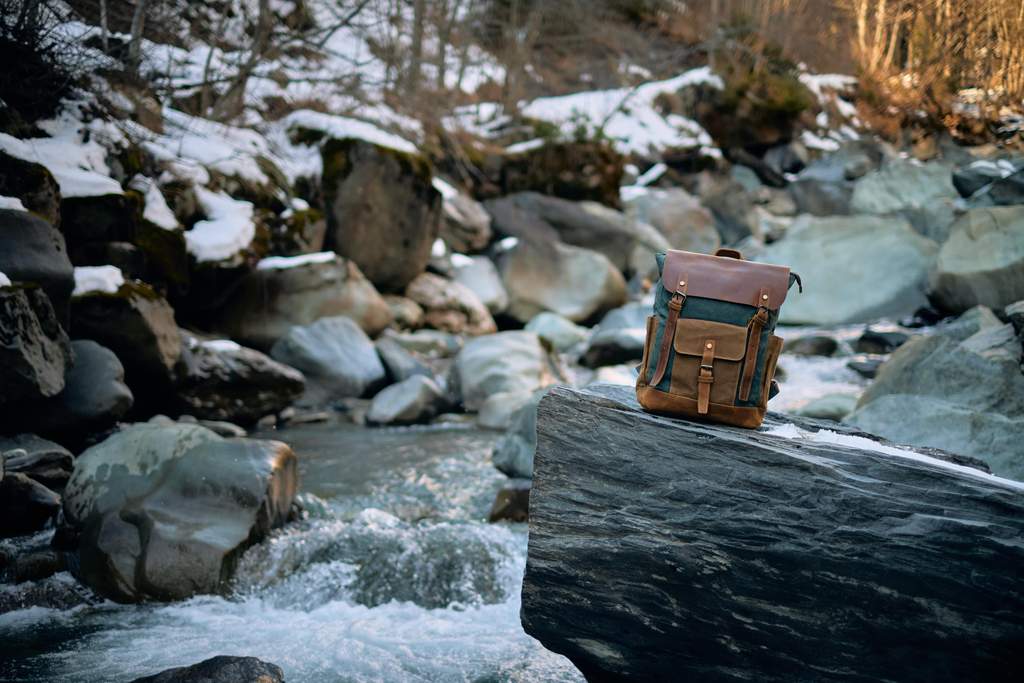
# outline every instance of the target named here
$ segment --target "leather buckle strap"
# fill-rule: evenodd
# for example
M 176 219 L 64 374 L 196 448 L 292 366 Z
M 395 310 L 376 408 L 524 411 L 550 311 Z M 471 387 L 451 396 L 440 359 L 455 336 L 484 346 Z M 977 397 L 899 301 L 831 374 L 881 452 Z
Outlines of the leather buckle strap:
M 654 374 L 649 386 L 657 387 L 663 379 L 667 368 L 668 361 L 672 348 L 676 325 L 681 310 L 686 300 L 687 278 L 683 275 L 677 285 L 676 290 L 668 304 L 668 313 L 658 353 L 658 359 Z
M 744 366 L 740 384 L 739 399 L 745 401 L 749 400 L 753 377 L 757 363 L 757 354 L 763 329 L 767 326 L 769 318 L 770 296 L 768 288 L 761 288 L 758 297 L 758 310 L 749 323 L 747 343 L 744 355 Z M 760 394 L 755 398 L 760 399 Z
M 698 384 L 698 391 L 697 402 L 698 414 L 707 414 L 709 407 L 711 386 L 714 382 L 713 365 L 715 347 L 716 343 L 714 339 L 708 339 L 704 341 L 702 357 L 697 380 Z

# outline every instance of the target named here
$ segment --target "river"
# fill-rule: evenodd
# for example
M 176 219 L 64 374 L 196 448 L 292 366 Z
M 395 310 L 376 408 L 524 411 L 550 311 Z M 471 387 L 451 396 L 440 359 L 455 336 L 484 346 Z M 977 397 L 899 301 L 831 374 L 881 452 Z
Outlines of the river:
M 198 598 L 171 605 L 120 605 L 94 598 L 65 572 L 35 584 L 0 586 L 0 597 L 19 597 L 30 606 L 0 615 L 0 681 L 124 681 L 221 654 L 256 656 L 282 666 L 290 683 L 313 681 L 470 681 L 474 682 L 583 681 L 569 661 L 544 649 L 523 631 L 519 621 L 520 589 L 527 548 L 527 525 L 485 522 L 489 508 L 505 477 L 488 460 L 497 435 L 465 425 L 372 429 L 343 424 L 316 424 L 253 436 L 286 440 L 299 455 L 305 517 L 244 554 L 231 595 Z M 784 356 L 780 364 L 787 376 L 773 410 L 791 410 L 825 393 L 859 393 L 867 382 L 845 367 L 848 355 L 831 358 Z M 827 331 L 842 342 L 853 339 L 863 327 Z M 812 329 L 786 330 L 786 336 L 810 333 Z

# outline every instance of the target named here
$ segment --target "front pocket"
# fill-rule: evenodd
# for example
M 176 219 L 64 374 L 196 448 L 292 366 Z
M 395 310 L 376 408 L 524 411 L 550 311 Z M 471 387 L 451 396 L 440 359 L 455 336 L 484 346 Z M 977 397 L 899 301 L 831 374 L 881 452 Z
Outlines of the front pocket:
M 673 343 L 676 355 L 672 368 L 670 393 L 697 398 L 702 360 L 708 343 L 712 343 L 714 352 L 711 364 L 710 402 L 726 405 L 734 405 L 746 346 L 747 328 L 730 324 L 696 319 L 682 319 L 677 322 Z

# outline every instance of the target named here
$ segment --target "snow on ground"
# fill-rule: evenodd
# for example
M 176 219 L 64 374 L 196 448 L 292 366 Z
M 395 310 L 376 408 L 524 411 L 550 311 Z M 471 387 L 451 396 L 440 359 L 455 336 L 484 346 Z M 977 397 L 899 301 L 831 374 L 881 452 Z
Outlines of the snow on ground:
M 14 197 L 0 196 L 0 209 L 6 209 L 22 211 L 27 211 L 19 198 Z
M 113 294 L 117 292 L 121 286 L 125 284 L 125 279 L 123 273 L 118 267 L 110 265 L 96 266 L 74 267 L 74 289 L 71 296 L 80 296 L 91 293 L 98 292 Z
M 207 350 L 219 353 L 228 352 L 234 352 L 241 351 L 242 347 L 237 343 L 231 340 L 225 339 L 217 339 L 215 340 L 206 340 L 198 342 L 198 346 Z
M 457 189 L 449 183 L 439 177 L 434 177 L 432 180 L 432 185 L 442 196 L 443 200 L 451 200 L 458 196 L 459 193 Z
M 699 67 L 670 79 L 645 83 L 635 87 L 580 92 L 562 96 L 538 98 L 520 105 L 522 116 L 554 123 L 563 131 L 573 131 L 582 125 L 590 135 L 600 133 L 611 139 L 618 150 L 625 154 L 632 153 L 647 154 L 669 148 L 713 148 L 712 138 L 696 121 L 676 114 L 662 116 L 654 101 L 663 93 L 672 94 L 685 87 L 701 84 L 721 89 L 723 81 L 707 67 Z M 447 125 L 459 127 L 487 136 L 504 116 L 499 106 L 476 105 L 461 108 L 447 120 Z
M 337 254 L 332 251 L 328 251 L 289 257 L 281 257 L 277 256 L 264 258 L 257 265 L 257 269 L 262 270 L 277 270 L 293 268 L 311 264 L 316 264 L 332 262 L 338 259 Z
M 185 233 L 187 249 L 199 262 L 220 261 L 232 258 L 251 243 L 255 235 L 255 226 L 253 222 L 253 205 L 249 202 L 235 200 L 222 192 L 214 192 L 202 187 L 196 187 L 197 199 L 208 219 L 196 223 L 191 230 Z
M 10 279 L 2 272 L 0 272 L 0 287 L 6 287 L 12 284 Z
M 909 450 L 881 443 L 865 437 L 839 433 L 825 429 L 811 432 L 798 427 L 793 424 L 784 424 L 766 430 L 765 434 L 790 439 L 801 440 L 875 452 L 916 461 L 956 472 L 960 474 L 979 478 L 995 484 L 1018 490 L 1024 490 L 1024 483 L 988 474 L 974 468 L 956 464 Z

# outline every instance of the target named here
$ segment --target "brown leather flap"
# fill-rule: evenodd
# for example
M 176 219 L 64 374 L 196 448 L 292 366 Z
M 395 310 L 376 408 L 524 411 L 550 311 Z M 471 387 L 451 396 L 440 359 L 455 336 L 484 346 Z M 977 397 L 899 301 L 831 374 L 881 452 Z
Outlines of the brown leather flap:
M 784 266 L 765 264 L 725 257 L 720 257 L 677 250 L 669 250 L 666 255 L 662 275 L 663 286 L 670 292 L 675 292 L 681 281 L 686 281 L 686 291 L 688 295 L 727 301 L 735 303 L 756 306 L 760 304 L 762 288 L 768 292 L 768 308 L 777 311 L 784 301 L 788 292 L 790 268 Z
M 675 351 L 680 354 L 698 356 L 703 354 L 705 343 L 709 340 L 715 340 L 714 358 L 737 361 L 743 359 L 746 349 L 747 328 L 718 322 L 694 319 L 680 319 L 677 323 L 673 342 Z

